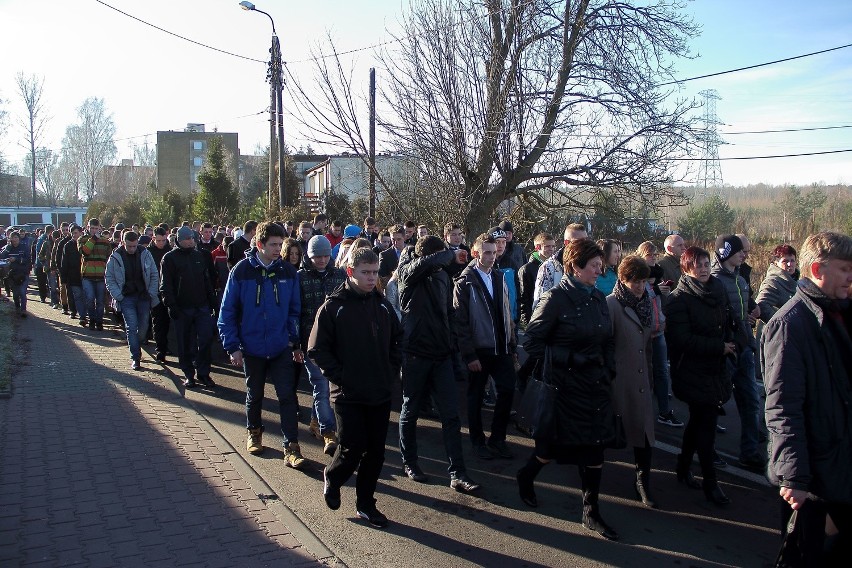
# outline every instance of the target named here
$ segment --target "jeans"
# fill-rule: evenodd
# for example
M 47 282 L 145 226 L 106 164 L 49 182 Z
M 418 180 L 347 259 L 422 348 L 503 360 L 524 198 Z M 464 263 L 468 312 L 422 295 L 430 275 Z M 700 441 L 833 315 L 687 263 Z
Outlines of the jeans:
M 375 506 L 374 494 L 385 458 L 385 448 L 390 416 L 391 402 L 376 405 L 345 403 L 335 403 L 334 407 L 338 429 L 338 447 L 330 464 L 326 469 L 325 476 L 332 487 L 342 487 L 357 469 L 356 486 L 356 507 L 361 510 Z
M 27 293 L 29 282 L 29 276 L 27 275 L 21 284 L 15 284 L 9 277 L 8 281 L 8 285 L 11 286 L 11 292 L 13 297 L 14 305 L 23 312 L 26 311 L 27 303 Z
M 86 315 L 90 322 L 103 323 L 104 310 L 105 284 L 104 280 L 97 280 L 82 278 L 82 289 L 85 295 L 85 302 L 86 310 L 85 315 L 81 309 L 81 316 Z M 78 304 L 78 310 L 81 305 Z
M 469 430 L 471 441 L 475 447 L 486 443 L 483 427 L 481 412 L 483 398 L 489 375 L 493 378 L 498 393 L 491 426 L 491 440 L 497 442 L 504 441 L 510 416 L 515 385 L 517 381 L 513 356 L 508 354 L 500 355 L 478 354 L 482 370 L 478 372 L 469 372 L 469 380 L 467 395 Z
M 189 379 L 194 378 L 196 370 L 199 377 L 209 376 L 211 361 L 211 345 L 213 340 L 215 324 L 210 308 L 205 306 L 200 308 L 177 308 L 179 316 L 174 322 L 177 338 L 177 342 L 179 365 L 185 377 Z
M 261 416 L 265 385 L 268 381 L 274 386 L 279 403 L 279 410 L 281 429 L 285 449 L 290 442 L 298 443 L 298 426 L 297 401 L 293 390 L 294 377 L 292 361 L 292 352 L 288 350 L 275 357 L 269 358 L 243 355 L 243 366 L 246 378 L 246 420 L 247 428 L 252 429 L 262 428 L 262 420 Z
M 329 397 L 330 389 L 328 379 L 324 376 L 319 368 L 309 357 L 305 357 L 305 368 L 307 372 L 308 379 L 312 387 L 313 401 L 311 417 L 316 418 L 320 426 L 320 433 L 332 432 L 336 432 L 337 428 L 334 413 L 331 407 Z
M 50 271 L 47 274 L 47 280 L 49 291 L 49 295 L 51 304 L 56 305 L 60 303 L 60 296 L 58 286 L 58 276 L 56 272 Z
M 403 464 L 416 465 L 418 460 L 416 434 L 418 417 L 423 401 L 428 402 L 430 393 L 435 401 L 441 420 L 443 440 L 449 463 L 448 471 L 453 478 L 464 475 L 466 471 L 463 456 L 461 440 L 461 423 L 458 411 L 458 405 L 452 360 L 449 356 L 440 360 L 432 360 L 405 354 L 402 367 L 402 381 L 403 401 L 399 421 L 400 448 Z
M 151 300 L 147 294 L 141 294 L 139 295 L 129 295 L 124 297 L 119 304 L 121 312 L 124 318 L 126 335 L 131 357 L 135 361 L 141 360 L 141 344 L 145 339 L 147 334 Z
M 81 285 L 68 285 L 69 293 L 69 306 L 73 314 L 74 313 L 78 313 L 81 320 L 86 318 L 85 308 L 86 304 L 86 299 Z
M 729 360 L 728 367 L 732 374 L 733 392 L 741 422 L 740 459 L 758 459 L 765 462 L 765 451 L 759 450 L 759 423 L 763 414 L 759 386 L 755 378 L 754 350 L 747 348 L 738 357 L 736 367 Z
M 668 357 L 667 346 L 664 333 L 652 338 L 652 358 L 654 385 L 653 386 L 658 405 L 658 412 L 662 415 L 668 415 L 671 409 L 670 406 L 669 393 L 671 390 L 671 382 Z

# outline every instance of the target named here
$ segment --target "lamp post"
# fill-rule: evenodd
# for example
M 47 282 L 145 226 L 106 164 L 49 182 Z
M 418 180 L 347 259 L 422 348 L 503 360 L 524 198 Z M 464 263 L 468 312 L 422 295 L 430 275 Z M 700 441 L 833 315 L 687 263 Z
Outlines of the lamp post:
M 244 0 L 239 3 L 243 10 L 260 12 L 268 17 L 272 25 L 272 44 L 270 50 L 270 59 L 267 76 L 270 86 L 270 154 L 269 177 L 269 209 L 273 208 L 275 169 L 272 156 L 277 150 L 278 172 L 278 210 L 283 209 L 285 202 L 284 166 L 283 153 L 284 140 L 283 135 L 283 111 L 282 102 L 283 68 L 279 40 L 275 28 L 275 24 L 271 15 L 259 9 L 252 3 Z M 276 123 L 277 125 L 277 140 L 276 137 Z

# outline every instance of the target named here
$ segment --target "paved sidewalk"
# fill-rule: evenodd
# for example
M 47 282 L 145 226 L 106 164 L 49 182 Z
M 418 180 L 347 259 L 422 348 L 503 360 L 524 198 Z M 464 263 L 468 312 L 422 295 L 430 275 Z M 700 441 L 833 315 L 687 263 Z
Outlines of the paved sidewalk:
M 30 363 L 14 372 L 12 398 L 0 401 L 0 565 L 171 566 L 284 566 L 321 565 L 291 530 L 297 522 L 283 507 L 239 456 L 182 397 L 168 372 L 143 354 L 143 371 L 130 371 L 127 345 L 113 331 L 91 332 L 30 296 L 30 317 L 19 322 L 18 339 Z M 306 527 L 298 526 L 297 534 L 306 535 Z

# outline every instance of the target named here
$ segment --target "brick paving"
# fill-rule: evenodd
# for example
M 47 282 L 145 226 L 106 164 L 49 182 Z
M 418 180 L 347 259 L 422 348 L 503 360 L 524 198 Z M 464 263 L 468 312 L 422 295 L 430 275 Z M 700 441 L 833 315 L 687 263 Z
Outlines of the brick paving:
M 17 335 L 28 363 L 15 370 L 13 397 L 0 401 L 0 566 L 273 566 L 321 565 L 233 465 L 242 458 L 232 448 L 219 445 L 207 434 L 199 416 L 180 395 L 169 374 L 143 354 L 143 371 L 130 371 L 127 345 L 111 332 L 86 331 L 72 320 L 30 296 L 30 317 L 20 322 Z

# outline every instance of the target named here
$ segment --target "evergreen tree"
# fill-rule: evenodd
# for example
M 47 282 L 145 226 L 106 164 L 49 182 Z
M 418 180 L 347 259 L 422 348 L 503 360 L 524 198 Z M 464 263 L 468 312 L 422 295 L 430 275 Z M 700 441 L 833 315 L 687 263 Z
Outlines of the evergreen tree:
M 705 242 L 716 238 L 716 236 L 733 233 L 736 213 L 720 195 L 713 195 L 701 204 L 691 206 L 687 211 L 685 218 L 679 221 L 678 226 L 681 235 L 689 242 Z
M 196 218 L 219 223 L 233 220 L 238 211 L 239 205 L 239 198 L 233 182 L 229 177 L 225 165 L 225 155 L 222 137 L 218 136 L 210 139 L 208 145 L 207 159 L 197 179 L 200 189 L 195 199 L 193 210 Z

